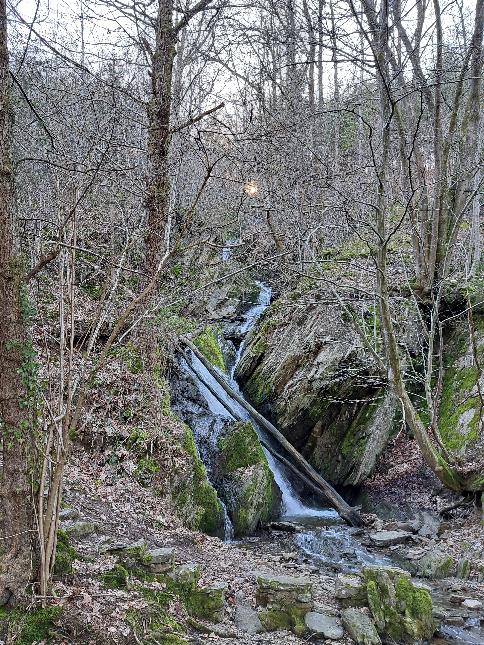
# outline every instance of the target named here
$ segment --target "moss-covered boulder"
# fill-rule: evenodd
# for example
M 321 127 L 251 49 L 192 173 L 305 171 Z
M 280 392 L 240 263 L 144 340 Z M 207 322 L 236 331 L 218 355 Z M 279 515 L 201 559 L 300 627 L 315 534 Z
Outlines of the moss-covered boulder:
M 430 579 L 441 579 L 453 576 L 456 572 L 456 565 L 453 557 L 449 554 L 439 550 L 432 549 L 419 560 L 417 565 L 418 573 L 421 576 Z
M 224 512 L 216 490 L 209 481 L 205 467 L 199 456 L 191 429 L 187 426 L 184 426 L 183 436 L 179 446 L 181 454 L 185 457 L 183 472 L 179 472 L 177 477 L 170 481 L 170 492 L 177 513 L 187 527 L 205 532 L 206 534 L 224 537 Z
M 226 505 L 228 513 L 232 521 L 235 536 L 241 536 L 248 535 L 254 532 L 259 525 L 266 523 L 276 516 L 280 509 L 281 496 L 254 428 L 250 422 L 239 422 L 228 427 L 218 440 L 220 483 L 219 488 Z
M 450 453 L 456 456 L 458 461 L 465 466 L 459 471 L 464 490 L 475 491 L 484 490 L 484 467 L 482 461 L 484 450 L 484 373 L 481 368 L 484 363 L 484 312 L 476 311 L 473 322 L 474 330 L 470 335 L 467 320 L 461 322 L 449 335 L 444 356 L 445 364 L 439 420 L 439 430 L 442 442 Z
M 225 595 L 227 587 L 226 583 L 220 583 L 209 586 L 203 586 L 195 588 L 186 598 L 185 605 L 188 612 L 192 617 L 208 620 L 212 622 L 220 622 L 223 618 L 223 612 L 225 601 Z
M 259 574 L 257 578 L 256 600 L 258 605 L 263 608 L 258 613 L 259 620 L 267 631 L 290 630 L 298 635 L 302 635 L 306 631 L 306 627 L 304 619 L 306 614 L 312 610 L 312 584 L 308 579 L 288 576 L 276 576 Z
M 373 366 L 352 327 L 342 316 L 336 307 L 328 307 L 324 294 L 317 290 L 307 291 L 302 288 L 283 296 L 269 307 L 247 339 L 244 351 L 237 368 L 236 375 L 248 399 L 264 414 L 270 417 L 285 436 L 327 480 L 335 484 L 359 485 L 371 474 L 379 455 L 384 448 L 391 433 L 396 406 L 394 397 L 383 388 Z M 370 318 L 374 319 L 374 313 L 369 309 L 361 315 Z
M 366 566 L 362 571 L 359 584 L 353 581 L 352 588 L 358 588 L 358 593 L 348 595 L 344 600 L 345 604 L 360 607 L 365 606 L 369 608 L 371 616 L 379 634 L 385 640 L 397 643 L 423 643 L 431 638 L 435 630 L 432 613 L 432 600 L 429 592 L 413 583 L 409 573 L 397 568 L 378 566 Z

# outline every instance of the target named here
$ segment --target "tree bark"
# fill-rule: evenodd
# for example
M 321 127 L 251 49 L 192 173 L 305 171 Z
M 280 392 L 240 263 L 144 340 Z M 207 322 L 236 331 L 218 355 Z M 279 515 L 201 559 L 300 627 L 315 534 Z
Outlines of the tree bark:
M 146 193 L 147 222 L 146 226 L 144 268 L 147 283 L 155 273 L 158 263 L 168 242 L 166 237 L 169 214 L 170 186 L 168 167 L 168 160 L 170 141 L 170 124 L 172 101 L 172 90 L 173 68 L 176 51 L 176 33 L 173 22 L 174 0 L 159 0 L 155 39 L 156 40 L 151 73 L 152 96 L 148 108 L 148 162 L 149 170 Z
M 15 605 L 21 600 L 32 577 L 34 554 L 34 516 L 32 490 L 35 482 L 35 465 L 32 444 L 32 391 L 35 386 L 35 365 L 32 347 L 28 335 L 28 306 L 23 279 L 23 265 L 16 242 L 14 219 L 14 192 L 11 154 L 12 112 L 10 98 L 6 6 L 5 0 L 0 0 L 0 310 L 2 314 L 2 323 L 0 327 L 0 436 L 3 460 L 1 478 L 0 605 Z

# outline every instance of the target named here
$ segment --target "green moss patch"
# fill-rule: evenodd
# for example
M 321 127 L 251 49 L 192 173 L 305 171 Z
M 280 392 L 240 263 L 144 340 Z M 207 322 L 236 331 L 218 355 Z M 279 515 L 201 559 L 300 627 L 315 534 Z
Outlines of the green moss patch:
M 4 608 L 0 608 L 0 630 L 1 638 L 6 642 L 18 645 L 32 645 L 33 643 L 48 642 L 55 632 L 55 622 L 62 613 L 62 608 L 57 606 L 42 608 L 32 608 L 27 610 L 19 609 L 9 610 Z
M 128 586 L 129 577 L 129 573 L 127 569 L 120 564 L 116 564 L 113 568 L 106 572 L 101 575 L 100 578 L 106 588 L 111 589 L 126 589 Z
M 177 512 L 187 526 L 195 530 L 200 530 L 210 535 L 221 535 L 223 531 L 224 518 L 222 506 L 215 490 L 208 480 L 205 467 L 198 454 L 191 429 L 186 425 L 183 440 L 182 448 L 188 456 L 190 461 L 191 473 L 176 485 L 171 493 Z
M 200 351 L 210 363 L 222 371 L 226 371 L 225 361 L 215 331 L 212 327 L 207 326 L 201 333 L 194 338 L 193 343 Z
M 59 530 L 57 535 L 56 554 L 54 568 L 54 577 L 59 578 L 72 574 L 73 568 L 73 561 L 80 557 L 75 548 L 70 543 L 69 537 L 65 531 Z
M 239 422 L 230 426 L 226 433 L 219 438 L 218 445 L 221 455 L 222 466 L 223 472 L 227 474 L 235 471 L 240 468 L 245 468 L 252 465 L 267 462 L 266 458 L 256 432 L 254 428 L 250 422 Z

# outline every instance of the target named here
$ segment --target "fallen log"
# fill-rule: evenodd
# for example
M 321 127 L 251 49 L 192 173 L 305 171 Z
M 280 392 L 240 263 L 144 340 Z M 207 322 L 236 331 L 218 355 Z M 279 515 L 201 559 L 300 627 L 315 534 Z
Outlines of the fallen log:
M 192 342 L 186 338 L 180 338 L 180 342 L 192 351 L 211 375 L 230 397 L 246 410 L 256 423 L 265 429 L 284 449 L 296 463 L 298 467 L 291 463 L 291 470 L 301 477 L 312 482 L 311 488 L 324 496 L 346 522 L 354 526 L 360 526 L 362 522 L 359 512 L 348 504 L 330 484 L 322 477 L 316 471 L 284 436 L 281 432 L 242 397 L 230 387 L 230 386 Z M 220 401 L 220 399 L 208 383 L 203 383 Z M 238 418 L 233 410 L 229 410 L 233 417 Z M 224 406 L 228 409 L 226 404 L 221 401 Z

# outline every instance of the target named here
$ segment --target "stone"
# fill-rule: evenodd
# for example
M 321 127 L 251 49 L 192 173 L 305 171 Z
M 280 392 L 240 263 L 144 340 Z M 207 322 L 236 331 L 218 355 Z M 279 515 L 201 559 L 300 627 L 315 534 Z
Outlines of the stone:
M 342 621 L 345 628 L 353 640 L 359 645 L 381 645 L 381 640 L 373 622 L 368 614 L 364 609 L 348 608 L 342 611 Z
M 76 509 L 70 508 L 65 508 L 60 511 L 59 516 L 59 520 L 62 522 L 70 520 L 75 521 L 80 519 L 80 513 Z
M 289 601 L 302 605 L 310 605 L 312 600 L 312 582 L 307 578 L 281 575 L 259 574 L 257 577 L 257 589 L 256 596 L 258 604 L 262 606 L 267 606 L 275 602 L 285 604 Z
M 218 583 L 210 586 L 197 587 L 185 596 L 185 606 L 190 616 L 214 622 L 219 622 L 223 620 L 223 612 L 225 601 L 225 595 L 227 588 L 226 583 Z
M 395 567 L 365 566 L 362 571 L 366 586 L 368 605 L 375 624 L 380 635 L 384 636 L 386 640 L 399 643 L 411 643 L 430 640 L 435 630 L 432 611 L 433 607 L 431 595 L 428 590 L 413 584 L 409 573 Z
M 235 623 L 239 630 L 247 634 L 252 635 L 260 633 L 264 629 L 256 611 L 248 605 L 240 603 L 236 604 Z
M 344 634 L 344 631 L 338 618 L 330 615 L 316 612 L 308 612 L 305 617 L 305 624 L 310 633 L 323 638 L 331 640 L 338 640 L 342 638 Z
M 258 605 L 265 608 L 257 614 L 263 626 L 269 631 L 284 629 L 292 630 L 296 635 L 302 635 L 306 629 L 304 617 L 312 608 L 312 584 L 309 579 L 301 577 L 282 576 L 265 574 L 258 574 L 257 582 L 256 598 Z
M 97 527 L 94 523 L 86 521 L 80 521 L 65 526 L 64 529 L 69 536 L 74 539 L 81 540 L 92 535 L 97 532 Z
M 362 357 L 359 339 L 336 312 L 318 302 L 309 307 L 305 306 L 305 291 L 298 288 L 271 304 L 247 338 L 241 358 L 237 365 L 236 376 L 247 398 L 260 411 L 268 410 L 275 425 L 291 441 L 302 447 L 306 458 L 322 477 L 334 484 L 358 486 L 369 476 L 379 455 L 387 443 L 396 407 L 396 400 L 392 393 L 382 391 L 362 401 L 361 386 L 356 376 L 362 368 L 368 370 L 368 360 Z M 282 361 L 279 354 L 281 333 L 291 339 Z M 299 302 L 298 316 L 287 316 L 287 312 L 295 303 Z M 344 370 L 347 378 L 334 378 Z M 346 403 L 357 398 L 360 404 Z M 317 337 L 311 332 L 318 329 Z
M 407 531 L 395 530 L 391 531 L 387 530 L 373 532 L 369 537 L 373 544 L 380 547 L 386 547 L 394 545 L 402 544 L 413 535 Z
M 420 559 L 418 563 L 418 574 L 423 577 L 430 579 L 441 579 L 450 577 L 454 574 L 455 565 L 453 557 L 438 550 L 434 550 L 429 552 Z
M 462 602 L 462 606 L 468 609 L 475 610 L 479 610 L 483 608 L 483 604 L 481 601 L 474 599 L 466 599 Z
M 285 521 L 272 521 L 267 526 L 270 530 L 275 531 L 293 533 L 297 532 L 298 528 L 297 524 L 291 522 Z
M 196 587 L 201 576 L 201 570 L 199 565 L 191 563 L 187 563 L 176 568 L 170 576 L 181 586 L 185 589 L 193 589 Z
M 461 616 L 450 616 L 445 619 L 445 623 L 456 626 L 464 626 L 465 622 L 464 618 Z
M 419 518 L 420 522 L 420 526 L 417 531 L 420 536 L 429 538 L 433 538 L 437 536 L 439 531 L 440 525 L 441 523 L 439 518 L 432 514 L 428 512 L 422 512 Z
M 338 574 L 335 581 L 335 597 L 341 601 L 344 606 L 363 606 L 367 604 L 367 599 L 366 588 L 363 580 L 359 575 Z
M 175 550 L 171 546 L 166 548 L 159 548 L 148 550 L 147 555 L 150 560 L 148 567 L 153 573 L 165 573 L 173 570 L 175 563 Z

